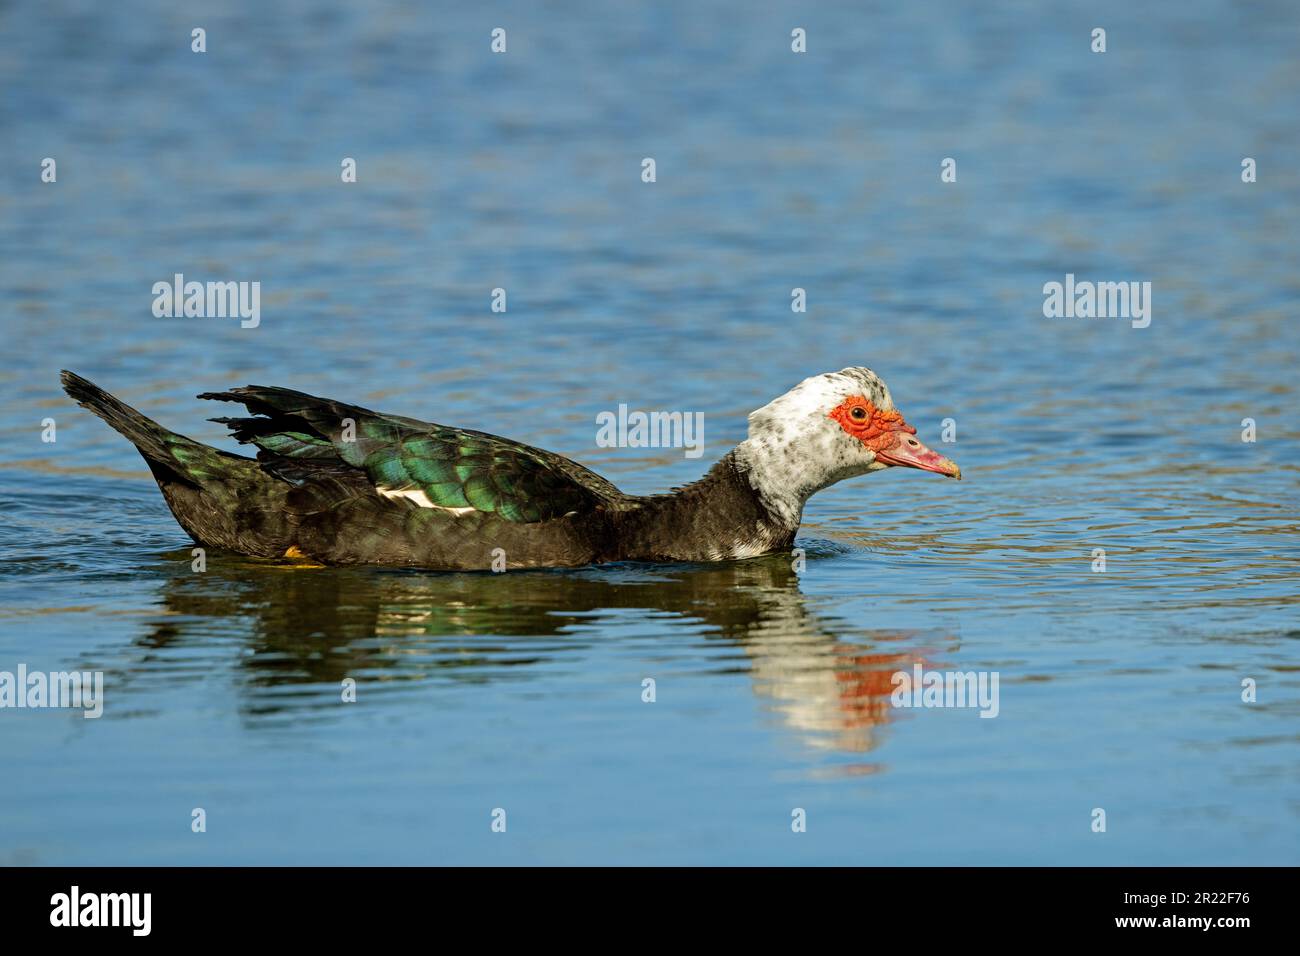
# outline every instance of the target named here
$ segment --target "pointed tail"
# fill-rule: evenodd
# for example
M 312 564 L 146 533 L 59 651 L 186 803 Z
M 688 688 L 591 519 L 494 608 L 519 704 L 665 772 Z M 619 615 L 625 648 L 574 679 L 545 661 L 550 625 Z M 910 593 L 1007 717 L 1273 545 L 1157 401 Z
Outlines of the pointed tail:
M 131 441 L 147 462 L 177 522 L 198 542 L 248 554 L 274 556 L 284 552 L 285 521 L 283 513 L 285 493 L 291 486 L 264 473 L 255 460 L 216 449 L 170 431 L 86 379 L 64 369 L 60 379 L 67 394 Z
M 86 379 L 64 369 L 60 374 L 61 382 L 66 393 L 83 407 L 93 412 L 133 443 L 147 460 L 175 468 L 176 462 L 166 441 L 168 437 L 181 438 Z

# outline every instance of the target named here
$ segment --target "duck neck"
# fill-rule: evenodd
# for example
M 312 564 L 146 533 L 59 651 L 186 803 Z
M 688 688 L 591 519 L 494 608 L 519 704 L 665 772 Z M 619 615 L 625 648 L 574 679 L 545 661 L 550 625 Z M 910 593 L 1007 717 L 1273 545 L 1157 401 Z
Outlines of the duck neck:
M 744 453 L 745 442 L 717 462 L 704 477 L 671 493 L 640 498 L 636 507 L 620 515 L 620 537 L 624 543 L 622 559 L 629 560 L 715 561 L 750 557 L 790 548 L 801 519 L 802 501 L 795 508 L 784 498 L 774 506 L 760 491 L 761 482 L 755 481 L 753 458 Z

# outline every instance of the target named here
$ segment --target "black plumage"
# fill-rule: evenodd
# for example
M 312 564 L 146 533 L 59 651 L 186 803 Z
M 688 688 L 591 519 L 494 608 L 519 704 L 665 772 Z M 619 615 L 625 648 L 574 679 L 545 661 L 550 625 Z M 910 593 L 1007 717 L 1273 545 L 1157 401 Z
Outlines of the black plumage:
M 327 564 L 382 564 L 453 570 L 577 566 L 624 560 L 709 561 L 787 549 L 796 530 L 771 515 L 732 453 L 721 459 L 701 480 L 666 495 L 627 496 L 607 480 L 565 457 L 496 436 L 387 414 L 282 388 L 253 386 L 203 394 L 198 397 L 243 404 L 250 416 L 213 419 L 227 425 L 236 441 L 258 448 L 256 459 L 224 452 L 171 432 L 83 378 L 65 370 L 61 378 L 66 392 L 133 442 L 149 466 L 178 522 L 197 543 L 258 556 L 308 559 Z

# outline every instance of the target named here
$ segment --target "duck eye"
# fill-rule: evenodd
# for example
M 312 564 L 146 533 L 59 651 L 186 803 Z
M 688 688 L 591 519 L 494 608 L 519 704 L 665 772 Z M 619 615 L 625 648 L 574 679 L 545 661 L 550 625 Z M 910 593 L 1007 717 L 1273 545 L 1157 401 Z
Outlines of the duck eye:
M 867 418 L 867 411 L 861 406 L 856 406 L 851 409 L 850 414 L 853 420 L 861 422 Z

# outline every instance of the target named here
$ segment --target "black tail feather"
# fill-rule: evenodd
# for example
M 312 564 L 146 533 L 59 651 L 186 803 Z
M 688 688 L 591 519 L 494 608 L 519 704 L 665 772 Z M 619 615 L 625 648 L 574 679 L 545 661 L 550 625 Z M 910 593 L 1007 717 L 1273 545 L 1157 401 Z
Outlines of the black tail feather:
M 286 520 L 283 514 L 286 494 L 292 486 L 288 481 L 264 472 L 256 460 L 216 449 L 170 431 L 86 379 L 64 369 L 60 378 L 67 394 L 131 441 L 146 461 L 177 520 L 196 542 L 252 555 L 277 556 L 285 551 Z
M 66 393 L 83 407 L 93 412 L 133 443 L 149 461 L 172 465 L 174 461 L 164 439 L 172 433 L 156 422 L 126 404 L 88 380 L 67 370 L 62 370 L 60 374 L 61 382 Z

